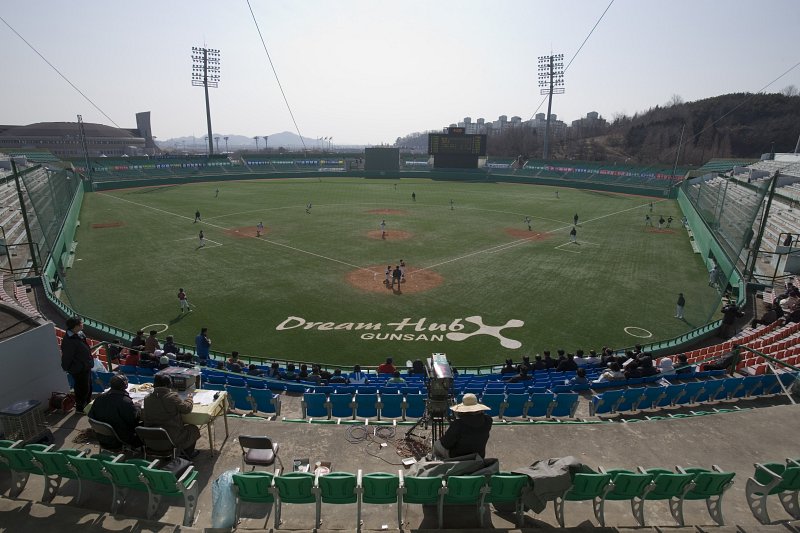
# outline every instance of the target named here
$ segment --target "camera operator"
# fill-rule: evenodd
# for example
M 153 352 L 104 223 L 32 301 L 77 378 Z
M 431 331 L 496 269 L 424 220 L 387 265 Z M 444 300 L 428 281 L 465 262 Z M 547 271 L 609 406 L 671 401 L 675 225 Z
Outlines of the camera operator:
M 735 301 L 729 301 L 721 310 L 723 316 L 721 328 L 721 337 L 724 339 L 730 339 L 735 333 L 736 329 L 735 325 L 737 318 L 740 318 L 744 316 L 744 312 L 739 309 Z
M 451 421 L 447 430 L 440 439 L 434 442 L 433 447 L 434 455 L 440 459 L 449 459 L 477 453 L 481 458 L 485 458 L 486 448 L 492 425 L 492 418 L 483 412 L 491 409 L 479 402 L 474 394 L 468 393 L 463 396 L 462 403 L 455 405 L 452 409 L 456 414 L 456 419 Z

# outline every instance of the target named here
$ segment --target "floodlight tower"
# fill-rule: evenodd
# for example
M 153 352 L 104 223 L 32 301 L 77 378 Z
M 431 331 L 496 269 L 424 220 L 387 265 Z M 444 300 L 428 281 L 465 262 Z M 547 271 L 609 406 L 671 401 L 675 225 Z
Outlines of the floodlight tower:
M 263 136 L 263 137 L 265 145 L 265 152 L 267 151 L 268 147 L 268 141 L 269 137 L 270 136 L 267 135 Z
M 220 54 L 219 50 L 202 47 L 192 47 L 192 58 L 193 62 L 192 71 L 192 86 L 203 86 L 205 91 L 206 113 L 208 134 L 207 136 L 209 156 L 214 153 L 213 141 L 208 88 L 210 87 L 217 88 L 220 77 Z
M 225 136 L 223 137 L 224 139 L 226 148 L 226 152 L 229 152 L 228 146 L 228 142 L 229 136 Z
M 538 60 L 540 95 L 548 95 L 548 109 L 546 119 L 546 126 L 543 150 L 543 159 L 548 159 L 549 155 L 549 145 L 552 99 L 553 94 L 562 94 L 565 92 L 563 75 L 564 69 L 563 58 L 563 54 L 550 55 L 546 56 L 539 56 Z

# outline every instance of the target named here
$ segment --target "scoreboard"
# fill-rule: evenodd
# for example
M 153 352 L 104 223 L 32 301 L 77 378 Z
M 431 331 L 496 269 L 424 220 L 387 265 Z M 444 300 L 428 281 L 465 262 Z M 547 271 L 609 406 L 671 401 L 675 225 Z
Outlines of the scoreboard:
M 454 155 L 477 156 L 486 156 L 486 147 L 487 143 L 485 134 L 476 134 L 430 133 L 428 140 L 428 153 L 431 155 Z

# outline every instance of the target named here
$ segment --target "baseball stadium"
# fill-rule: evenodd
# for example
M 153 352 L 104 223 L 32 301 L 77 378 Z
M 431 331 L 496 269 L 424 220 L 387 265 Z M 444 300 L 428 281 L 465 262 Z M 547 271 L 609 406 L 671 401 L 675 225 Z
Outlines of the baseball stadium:
M 271 108 L 261 101 L 278 100 L 298 132 L 249 137 L 229 152 L 227 135 L 213 134 L 209 92 L 219 82 L 219 49 L 191 47 L 192 85 L 205 89 L 205 144 L 155 137 L 149 111 L 136 113 L 136 127 L 121 128 L 88 96 L 102 87 L 110 99 L 122 100 L 133 76 L 144 97 L 170 103 L 154 112 L 171 127 L 188 128 L 167 96 L 167 78 L 151 93 L 145 77 L 157 72 L 165 36 L 182 42 L 181 29 L 194 15 L 163 6 L 123 25 L 82 9 L 82 25 L 98 35 L 84 62 L 96 70 L 110 61 L 114 32 L 129 49 L 133 27 L 141 53 L 85 92 L 74 82 L 24 35 L 24 6 L 15 7 L 19 31 L 0 15 L 16 47 L 21 42 L 106 119 L 9 124 L 33 120 L 9 113 L 0 126 L 0 465 L 0 531 L 106 532 L 355 531 L 604 531 L 787 532 L 800 528 L 800 455 L 797 450 L 800 355 L 800 140 L 795 147 L 797 88 L 764 93 L 800 62 L 755 93 L 734 93 L 687 103 L 676 93 L 667 105 L 609 123 L 593 110 L 569 126 L 550 111 L 568 69 L 615 2 L 611 0 L 565 67 L 562 53 L 539 56 L 539 85 L 548 114 L 459 122 L 382 145 L 332 145 L 331 137 L 303 138 L 251 3 L 224 9 L 197 3 L 232 42 L 239 38 L 246 8 L 278 90 L 269 92 L 251 64 L 233 62 L 240 97 L 251 125 Z M 462 38 L 448 42 L 436 23 L 438 4 L 422 17 L 417 14 L 402 37 L 430 35 L 424 60 L 461 70 L 448 88 L 420 68 L 411 43 L 393 43 L 386 20 L 331 35 L 357 52 L 339 52 L 324 41 L 342 14 L 319 2 L 308 12 L 270 5 L 272 31 L 293 31 L 287 40 L 305 55 L 282 58 L 300 78 L 308 115 L 340 125 L 377 104 L 358 100 L 362 88 L 399 101 L 425 88 L 437 107 L 474 80 L 476 87 L 510 79 L 528 66 L 502 67 L 498 51 L 477 60 Z M 322 68 L 327 61 L 346 74 L 355 108 L 328 95 L 340 79 Z M 403 53 L 399 64 L 366 53 L 365 43 L 384 39 Z M 403 104 L 382 102 L 374 119 L 398 128 Z M 59 100 L 56 85 L 37 79 L 29 102 L 49 100 Z M 402 69 L 403 94 L 388 91 L 380 72 Z M 597 44 L 606 72 L 588 72 L 593 84 L 611 84 L 608 51 Z M 456 15 L 480 15 L 484 6 L 461 6 L 443 20 L 456 27 Z M 627 4 L 624 25 L 633 28 L 638 3 Z M 569 24 L 586 13 L 558 5 Z M 27 74 L 7 79 L 9 87 L 38 77 L 19 66 Z M 37 13 L 43 39 L 58 33 Z M 254 42 L 242 40 L 238 49 L 251 61 Z M 666 84 L 667 58 L 652 58 Z M 78 63 L 79 49 L 64 45 L 68 62 Z M 297 147 L 281 146 L 275 137 L 300 139 Z M 503 19 L 523 17 L 497 4 Z M 364 20 L 386 7 L 371 2 Z

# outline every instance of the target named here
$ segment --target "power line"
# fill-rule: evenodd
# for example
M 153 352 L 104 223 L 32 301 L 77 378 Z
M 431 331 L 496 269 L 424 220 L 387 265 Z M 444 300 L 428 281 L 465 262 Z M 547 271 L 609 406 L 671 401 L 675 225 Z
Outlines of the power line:
M 563 71 L 565 73 L 581 51 L 584 46 L 604 17 L 607 12 L 616 0 L 610 0 L 609 4 L 605 9 L 583 41 L 578 49 L 572 57 L 569 62 L 566 66 Z M 545 96 L 532 114 L 529 120 L 533 119 L 535 115 L 547 99 L 547 96 Z
M 265 52 L 283 98 L 289 113 L 299 137 L 304 150 L 307 150 L 302 134 L 301 134 L 290 105 L 286 96 L 267 48 L 261 31 L 251 6 L 250 0 L 246 0 L 249 9 L 261 41 Z
M 56 67 L 49 61 L 30 43 L 18 32 L 0 15 L 0 20 L 14 33 L 30 48 L 49 66 L 74 89 L 97 110 L 119 129 L 121 127 L 112 119 L 96 104 L 74 84 Z

